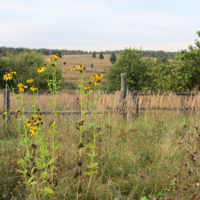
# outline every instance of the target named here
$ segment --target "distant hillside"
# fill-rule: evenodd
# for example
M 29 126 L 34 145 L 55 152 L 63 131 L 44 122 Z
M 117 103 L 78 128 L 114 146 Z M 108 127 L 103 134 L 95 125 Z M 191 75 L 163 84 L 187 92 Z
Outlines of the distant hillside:
M 1 56 L 6 56 L 6 52 L 12 52 L 15 54 L 17 54 L 26 50 L 27 51 L 34 51 L 43 53 L 45 55 L 50 55 L 59 53 L 59 55 L 79 55 L 88 54 L 92 54 L 92 51 L 73 50 L 61 49 L 62 50 L 56 49 L 48 49 L 44 48 L 36 49 L 32 49 L 20 47 L 18 48 L 10 47 L 6 47 L 2 46 L 1 48 L 0 46 L 0 52 Z M 174 59 L 174 55 L 178 52 L 166 52 L 161 50 L 159 51 L 146 50 L 142 50 L 142 57 L 149 57 L 147 56 L 154 58 L 163 58 L 165 57 L 169 59 Z M 123 50 L 114 50 L 116 51 L 102 51 L 104 55 L 105 54 L 110 54 L 113 52 L 115 52 L 117 54 L 118 54 Z M 101 52 L 97 51 L 95 52 L 98 54 Z

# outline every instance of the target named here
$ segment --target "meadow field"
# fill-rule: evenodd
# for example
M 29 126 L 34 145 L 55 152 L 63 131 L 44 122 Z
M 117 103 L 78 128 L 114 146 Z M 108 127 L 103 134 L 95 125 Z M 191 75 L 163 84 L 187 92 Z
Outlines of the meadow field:
M 99 59 L 99 55 L 97 53 L 96 58 L 92 58 L 92 54 L 86 54 L 84 55 L 66 55 L 62 56 L 62 59 L 58 60 L 59 67 L 63 72 L 63 76 L 65 81 L 69 83 L 71 83 L 75 86 L 77 86 L 77 74 L 75 73 L 71 73 L 71 70 L 72 66 L 76 66 L 77 65 L 82 64 L 86 67 L 87 71 L 85 74 L 85 78 L 88 79 L 94 74 L 99 73 L 100 73 L 105 75 L 108 71 L 109 67 L 113 65 L 112 64 L 110 61 L 110 55 L 106 54 L 104 54 L 104 59 Z M 91 67 L 91 63 L 93 63 L 94 67 L 92 69 Z M 105 77 L 103 80 L 102 78 L 102 83 L 106 81 Z M 120 55 L 116 55 L 118 60 L 120 57 Z M 156 61 L 156 58 L 150 58 L 155 61 Z M 66 62 L 66 65 L 63 66 L 63 62 Z M 45 59 L 45 60 L 50 57 L 48 56 L 46 56 Z M 142 58 L 145 59 L 145 57 Z
M 108 69 L 112 64 L 110 61 L 110 55 L 104 55 L 104 59 L 99 59 L 99 55 L 97 53 L 96 58 L 92 58 L 92 54 L 87 54 L 85 55 L 66 55 L 62 56 L 62 59 L 58 60 L 58 64 L 60 64 L 60 68 L 63 72 L 63 76 L 65 81 L 71 83 L 76 86 L 77 86 L 77 74 L 75 73 L 71 73 L 71 70 L 72 66 L 76 66 L 77 65 L 82 64 L 86 67 L 87 71 L 85 74 L 85 78 L 88 79 L 94 74 L 98 73 L 107 74 L 105 73 L 109 70 Z M 92 69 L 91 67 L 91 63 L 93 63 L 94 67 Z M 66 62 L 66 65 L 64 66 L 63 67 L 63 62 Z M 46 56 L 47 59 L 50 56 Z M 116 56 L 119 58 L 119 55 Z M 106 79 L 102 80 L 104 82 L 105 80 Z
M 158 111 L 152 110 L 140 111 L 139 116 L 135 120 L 134 111 L 130 109 L 130 121 L 128 124 L 123 115 L 111 113 L 97 115 L 97 121 L 99 134 L 96 141 L 96 153 L 95 162 L 98 162 L 99 167 L 96 174 L 93 176 L 92 183 L 87 198 L 86 198 L 87 188 L 89 177 L 83 173 L 81 177 L 81 182 L 82 190 L 79 195 L 79 199 L 96 199 L 115 200 L 125 199 L 129 200 L 166 199 L 200 199 L 199 165 L 200 161 L 198 156 L 200 152 L 199 143 L 200 143 L 199 124 L 199 111 Z M 59 149 L 55 152 L 56 160 L 54 164 L 56 168 L 54 176 L 56 183 L 53 187 L 55 193 L 53 197 L 38 195 L 36 199 L 77 199 L 77 173 L 79 133 L 75 125 L 81 120 L 79 115 L 56 115 L 56 125 L 58 132 L 55 137 L 60 145 Z M 1 140 L 0 181 L 1 179 L 0 192 L 1 199 L 35 199 L 33 194 L 33 188 L 26 189 L 23 175 L 15 170 L 22 168 L 19 163 L 21 156 L 19 140 L 19 136 L 15 129 L 16 123 L 15 117 L 11 114 L 11 121 L 7 130 L 5 130 L 1 120 L 1 130 L 0 134 Z M 140 98 L 139 106 L 164 106 L 169 107 L 193 106 L 198 107 L 200 102 L 199 95 L 195 97 L 178 97 L 171 94 L 166 97 L 162 96 L 144 97 Z M 80 110 L 79 100 L 80 94 L 77 90 L 75 95 L 70 95 L 65 93 L 57 95 L 56 110 Z M 82 169 L 83 172 L 88 172 L 88 167 L 90 160 L 87 155 L 90 151 L 89 145 L 92 140 L 93 129 L 89 128 L 83 131 Z M 119 106 L 120 91 L 113 94 L 102 94 L 97 103 L 98 110 L 105 111 L 107 106 Z M 44 132 L 49 144 L 53 142 L 48 130 L 51 122 L 55 118 L 51 115 L 42 116 Z M 51 95 L 40 95 L 36 97 L 40 103 L 39 108 L 42 110 L 51 110 L 51 106 L 47 104 Z M 14 110 L 18 108 L 17 104 L 11 96 L 11 108 Z M 31 105 L 31 95 L 26 94 L 27 102 L 26 109 Z M 91 121 L 91 115 L 84 115 L 85 125 Z M 131 97 L 129 96 L 130 107 L 135 107 Z M 93 102 L 94 95 L 90 92 L 91 99 L 85 102 Z M 1 103 L 4 97 L 0 95 Z M 85 110 L 89 109 L 86 103 Z
M 64 90 L 59 94 L 33 94 L 23 93 L 11 95 L 11 110 L 18 111 L 18 115 L 8 115 L 11 119 L 7 125 L 3 117 L 0 123 L 0 199 L 11 200 L 19 200 L 23 199 L 30 200 L 35 199 L 44 200 L 48 199 L 53 200 L 132 200 L 186 200 L 200 199 L 200 173 L 199 169 L 200 163 L 199 157 L 200 149 L 199 119 L 200 115 L 198 110 L 139 110 L 139 116 L 135 115 L 135 105 L 131 95 L 125 98 L 123 106 L 119 101 L 120 97 L 120 91 L 108 94 L 101 91 L 90 90 L 86 93 L 81 85 L 80 90 L 76 90 L 71 94 Z M 94 59 L 89 55 L 77 56 L 63 56 L 58 67 L 62 66 L 65 73 L 65 80 L 75 83 L 80 76 L 80 72 L 72 72 L 71 68 L 81 63 L 86 66 L 85 76 L 89 79 L 94 74 L 103 73 L 105 66 L 110 67 L 109 55 L 105 55 L 104 60 Z M 194 107 L 199 108 L 200 100 L 199 92 L 196 92 L 196 96 L 177 96 L 172 93 L 166 96 L 139 96 L 139 107 Z M 81 114 L 72 114 L 64 115 L 54 112 L 54 115 L 42 115 L 40 111 L 77 111 L 81 109 Z M 4 95 L 0 92 L 0 110 L 3 110 Z M 37 114 L 23 114 L 24 110 L 35 110 Z M 127 106 L 128 102 L 129 122 L 127 118 Z M 84 111 L 91 111 L 91 114 L 84 114 Z M 66 60 L 66 66 L 60 65 Z M 89 68 L 92 61 L 94 68 Z M 106 108 L 113 106 L 113 110 Z M 102 111 L 96 115 L 95 111 Z

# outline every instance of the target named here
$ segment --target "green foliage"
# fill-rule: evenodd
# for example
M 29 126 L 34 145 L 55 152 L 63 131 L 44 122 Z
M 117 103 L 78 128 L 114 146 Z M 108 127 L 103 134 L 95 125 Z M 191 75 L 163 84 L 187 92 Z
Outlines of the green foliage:
M 95 50 L 92 54 L 92 57 L 95 58 L 96 58 L 96 54 Z
M 113 64 L 116 62 L 117 58 L 115 54 L 116 53 L 112 53 L 110 57 L 110 62 Z
M 141 59 L 141 50 L 133 49 L 129 48 L 129 49 L 126 48 L 125 50 L 121 52 L 120 57 L 120 59 L 110 67 L 107 76 L 108 81 L 102 89 L 110 91 L 120 90 L 121 84 L 121 73 L 127 73 L 127 82 L 130 90 L 140 90 L 146 88 L 150 88 L 152 80 L 151 76 L 149 74 L 150 70 L 151 72 L 151 67 L 155 65 L 154 61 L 152 61 L 148 59 Z
M 100 59 L 104 59 L 103 53 L 101 52 L 100 51 L 99 58 Z
M 94 67 L 92 62 L 91 67 L 92 69 Z
M 155 80 L 153 82 L 154 87 L 158 90 L 165 91 L 184 92 L 188 90 L 192 90 L 196 87 L 198 82 L 200 79 L 200 45 L 198 40 L 196 40 L 196 47 L 194 47 L 190 45 L 187 50 L 181 50 L 180 54 L 176 54 L 176 58 L 175 61 L 171 62 L 166 62 L 168 63 L 158 65 L 158 66 L 153 68 L 151 75 L 153 76 Z
M 29 52 L 25 51 L 18 54 L 19 55 L 15 55 L 12 53 L 8 53 L 7 51 L 7 58 L 0 58 L 0 87 L 5 88 L 5 81 L 3 80 L 3 76 L 5 73 L 10 71 L 10 69 L 17 72 L 18 75 L 20 71 L 21 71 L 26 73 L 24 77 L 25 80 L 28 80 L 28 78 L 32 78 L 35 79 L 35 86 L 45 90 L 48 89 L 48 85 L 45 79 L 52 79 L 52 71 L 47 69 L 44 73 L 40 74 L 37 72 L 38 68 L 43 66 L 44 62 L 44 56 L 40 53 L 33 52 Z M 57 79 L 62 81 L 63 83 L 62 72 L 60 69 L 56 68 L 56 75 Z M 15 88 L 17 87 L 18 83 L 16 79 L 14 79 L 10 81 L 7 83 Z M 50 68 L 50 64 L 49 66 L 46 66 L 46 68 Z M 38 84 L 37 82 L 39 79 L 40 83 Z

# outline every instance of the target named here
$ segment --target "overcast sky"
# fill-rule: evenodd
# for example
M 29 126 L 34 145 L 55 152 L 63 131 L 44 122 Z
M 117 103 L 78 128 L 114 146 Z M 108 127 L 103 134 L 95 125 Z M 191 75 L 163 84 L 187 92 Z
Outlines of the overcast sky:
M 197 37 L 196 33 L 200 28 L 200 0 L 0 0 L 0 46 L 13 47 L 44 48 L 55 48 L 59 49 L 96 51 L 105 50 L 120 50 L 125 48 L 134 47 L 139 49 L 140 47 L 144 50 L 153 50 L 176 51 L 187 48 L 190 44 L 194 45 L 195 40 Z

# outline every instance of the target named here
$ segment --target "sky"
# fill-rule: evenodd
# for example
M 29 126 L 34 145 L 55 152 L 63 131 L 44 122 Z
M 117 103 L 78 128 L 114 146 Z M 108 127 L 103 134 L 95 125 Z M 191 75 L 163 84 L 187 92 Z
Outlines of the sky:
M 179 51 L 186 48 L 190 45 L 194 45 L 197 36 L 196 32 L 200 30 L 200 0 L 107 0 L 17 0 L 0 0 L 0 46 L 13 47 L 41 48 L 77 50 L 92 51 L 121 50 L 125 48 L 135 48 L 145 50 L 150 50 Z

